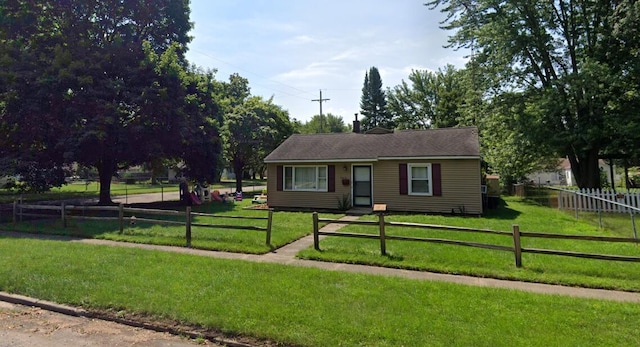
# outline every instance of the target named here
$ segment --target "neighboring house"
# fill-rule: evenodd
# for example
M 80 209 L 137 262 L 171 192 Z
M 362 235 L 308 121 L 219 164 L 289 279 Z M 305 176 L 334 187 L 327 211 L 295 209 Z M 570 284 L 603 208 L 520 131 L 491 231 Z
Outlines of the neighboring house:
M 364 133 L 295 134 L 290 137 L 264 159 L 268 167 L 268 206 L 278 209 L 304 209 L 337 210 L 345 199 L 354 207 L 371 207 L 375 204 L 386 204 L 388 211 L 404 211 L 430 213 L 455 213 L 482 214 L 481 171 L 478 130 L 474 127 L 421 130 L 391 131 L 377 128 Z M 354 124 L 354 129 L 359 129 L 358 124 Z
M 534 184 L 539 185 L 549 185 L 572 186 L 576 185 L 575 179 L 571 170 L 571 164 L 567 158 L 563 158 L 559 160 L 557 168 L 553 170 L 538 171 L 527 176 L 527 179 Z M 602 159 L 600 159 L 598 163 L 600 169 L 607 181 L 601 183 L 606 184 L 611 184 L 611 168 L 608 162 Z M 614 174 L 614 179 L 618 180 L 618 177 Z M 615 165 L 613 168 L 615 173 Z

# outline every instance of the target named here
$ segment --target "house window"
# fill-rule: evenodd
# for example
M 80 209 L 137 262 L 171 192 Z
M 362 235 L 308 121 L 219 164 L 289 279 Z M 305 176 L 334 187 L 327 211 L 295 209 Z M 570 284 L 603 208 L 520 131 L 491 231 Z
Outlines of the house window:
M 429 195 L 429 196 L 433 194 L 432 185 L 432 175 L 431 164 L 408 164 L 408 175 L 409 189 L 408 193 L 412 195 Z
M 297 191 L 327 191 L 327 166 L 284 166 L 284 190 Z

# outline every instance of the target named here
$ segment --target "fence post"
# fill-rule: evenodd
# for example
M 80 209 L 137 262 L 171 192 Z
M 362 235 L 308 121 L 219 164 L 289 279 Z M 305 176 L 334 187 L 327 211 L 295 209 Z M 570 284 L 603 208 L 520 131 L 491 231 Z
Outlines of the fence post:
M 386 248 L 385 227 L 385 223 L 384 216 L 383 212 L 378 214 L 379 218 L 379 225 L 380 241 L 381 253 L 383 256 L 386 255 Z
M 575 218 L 578 219 L 579 219 L 578 210 L 578 197 L 577 193 L 575 193 L 573 194 L 574 200 L 575 214 Z
M 514 224 L 512 227 L 514 243 L 514 251 L 516 267 L 520 268 L 521 266 L 522 268 L 522 253 L 520 235 L 519 225 Z
M 598 214 L 599 224 L 599 228 L 601 229 L 603 228 L 602 221 L 602 202 L 601 200 L 597 200 L 595 201 Z
M 319 237 L 318 218 L 318 214 L 317 212 L 313 212 L 313 233 L 314 245 L 314 249 L 318 251 L 320 250 L 319 245 Z
M 635 220 L 635 214 L 633 210 L 629 209 L 630 211 L 631 216 L 631 220 L 632 224 L 634 237 L 636 240 L 638 239 L 636 227 Z
M 63 227 L 64 228 L 68 227 L 67 226 L 66 212 L 65 207 L 65 202 L 62 202 L 61 205 L 61 216 Z
M 17 200 L 14 200 L 13 207 L 13 221 L 14 227 L 17 222 L 17 214 L 18 204 Z
M 118 215 L 120 227 L 120 234 L 122 234 L 124 230 L 124 206 L 121 202 L 119 205 L 119 215 Z
M 162 184 L 161 185 L 161 201 L 164 202 L 164 188 Z
M 268 216 L 267 228 L 266 233 L 266 243 L 267 245 L 271 245 L 271 237 L 272 225 L 273 209 L 269 209 Z
M 186 209 L 186 246 L 190 248 L 191 246 L 191 241 L 192 237 L 191 232 L 191 206 L 187 206 Z
M 557 199 L 558 203 L 558 208 L 559 210 L 563 210 L 562 191 L 558 191 Z

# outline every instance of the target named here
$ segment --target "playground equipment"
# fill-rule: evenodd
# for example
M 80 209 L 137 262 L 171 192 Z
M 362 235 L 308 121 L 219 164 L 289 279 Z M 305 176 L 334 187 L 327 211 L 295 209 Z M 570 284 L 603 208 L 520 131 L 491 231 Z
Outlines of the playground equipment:
M 212 196 L 211 198 L 210 188 L 208 187 L 201 187 L 201 200 L 204 201 L 211 201 Z
M 262 194 L 260 195 L 256 195 L 253 197 L 252 204 L 263 204 L 267 202 L 267 196 Z
M 200 200 L 201 200 L 201 202 L 207 201 L 211 201 L 211 197 L 210 188 L 207 186 L 196 184 L 195 189 L 194 187 L 195 192 Z
M 214 190 L 211 194 L 212 199 L 219 202 L 224 202 L 223 198 L 220 196 L 220 192 L 218 190 Z
M 201 205 L 201 200 L 200 200 L 194 190 L 190 194 L 190 198 L 192 203 L 195 205 Z

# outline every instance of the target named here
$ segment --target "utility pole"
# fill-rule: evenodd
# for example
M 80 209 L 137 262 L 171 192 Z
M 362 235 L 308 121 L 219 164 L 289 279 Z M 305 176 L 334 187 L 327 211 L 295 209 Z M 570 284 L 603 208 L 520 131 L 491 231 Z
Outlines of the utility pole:
M 322 91 L 320 88 L 319 93 L 320 96 L 319 99 L 314 99 L 310 101 L 315 102 L 319 102 L 320 110 L 320 132 L 323 132 L 323 120 L 322 105 L 323 101 L 327 101 L 331 99 L 323 99 L 322 96 Z

